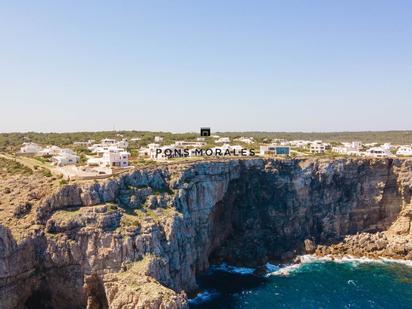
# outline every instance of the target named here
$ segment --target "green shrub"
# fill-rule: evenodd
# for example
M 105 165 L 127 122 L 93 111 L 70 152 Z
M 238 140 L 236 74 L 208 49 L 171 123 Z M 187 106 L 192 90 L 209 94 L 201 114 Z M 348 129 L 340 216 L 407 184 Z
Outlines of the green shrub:
M 43 170 L 42 168 L 42 172 L 43 176 L 48 177 L 52 177 L 52 174 L 50 170 L 44 168 Z
M 7 173 L 13 174 L 17 174 L 30 175 L 33 173 L 32 169 L 20 163 L 15 160 L 11 160 L 3 158 L 0 158 L 0 169 L 5 169 Z

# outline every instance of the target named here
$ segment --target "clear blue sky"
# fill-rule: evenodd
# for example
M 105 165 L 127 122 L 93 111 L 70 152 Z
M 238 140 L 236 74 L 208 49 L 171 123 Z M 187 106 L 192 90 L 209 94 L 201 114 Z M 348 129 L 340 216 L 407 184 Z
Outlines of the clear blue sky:
M 200 126 L 210 125 L 213 130 L 318 131 L 389 130 L 412 129 L 412 1 L 288 1 L 210 1 L 155 1 L 0 1 L 0 132 L 15 131 L 73 131 L 122 129 L 181 131 L 197 131 Z

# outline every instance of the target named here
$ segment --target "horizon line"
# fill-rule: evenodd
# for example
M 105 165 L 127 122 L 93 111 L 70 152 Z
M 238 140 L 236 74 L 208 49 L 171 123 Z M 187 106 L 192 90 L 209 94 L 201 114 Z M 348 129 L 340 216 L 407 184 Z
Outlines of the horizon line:
M 412 129 L 407 129 L 403 130 L 369 130 L 347 131 L 268 131 L 260 130 L 230 131 L 214 131 L 215 134 L 220 133 L 227 133 L 231 134 L 236 133 L 246 133 L 281 134 L 322 134 L 363 133 L 382 133 L 397 132 L 412 133 Z M 157 130 L 134 130 L 105 130 L 87 131 L 65 131 L 61 132 L 53 131 L 16 131 L 0 132 L 0 134 L 28 134 L 32 133 L 39 134 L 62 134 L 85 133 L 114 133 L 125 132 L 148 133 L 155 133 L 178 134 L 197 134 L 199 131 L 186 131 L 178 132 Z

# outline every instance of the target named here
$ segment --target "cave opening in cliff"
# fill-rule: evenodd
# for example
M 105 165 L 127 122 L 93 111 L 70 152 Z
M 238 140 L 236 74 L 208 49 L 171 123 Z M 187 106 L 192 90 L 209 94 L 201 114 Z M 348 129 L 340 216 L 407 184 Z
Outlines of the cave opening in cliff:
M 97 283 L 93 281 L 92 284 L 87 285 L 89 293 L 88 295 L 85 294 L 84 283 L 84 274 L 80 270 L 79 266 L 75 265 L 58 268 L 53 268 L 46 270 L 39 270 L 38 275 L 32 278 L 33 289 L 24 304 L 25 308 L 30 309 L 70 309 L 85 308 L 87 304 L 88 298 L 87 296 L 92 296 L 99 300 L 97 303 L 102 306 L 96 307 L 102 309 L 108 308 L 105 304 L 107 305 L 107 299 L 105 302 L 105 295 L 100 293 L 101 291 L 101 286 Z
M 47 284 L 43 279 L 39 287 L 33 291 L 29 298 L 27 299 L 25 303 L 25 307 L 28 309 L 56 309 L 53 307 L 52 300 L 52 294 Z

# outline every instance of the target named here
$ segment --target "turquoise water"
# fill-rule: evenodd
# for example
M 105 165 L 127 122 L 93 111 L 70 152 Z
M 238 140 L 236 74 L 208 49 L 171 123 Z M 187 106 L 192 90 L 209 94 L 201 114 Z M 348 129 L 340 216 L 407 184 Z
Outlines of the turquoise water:
M 204 292 L 190 302 L 190 308 L 194 309 L 207 308 L 356 308 L 412 308 L 412 267 L 397 263 L 333 262 L 318 261 L 305 264 L 287 271 L 280 271 L 266 277 L 258 277 L 246 270 L 242 270 L 243 274 L 224 271 L 218 269 L 213 270 L 199 278 L 199 282 Z

